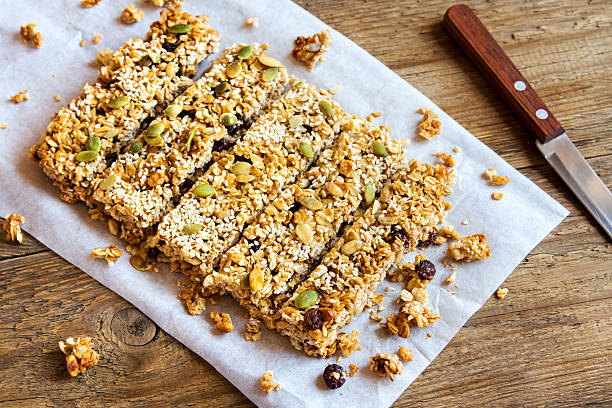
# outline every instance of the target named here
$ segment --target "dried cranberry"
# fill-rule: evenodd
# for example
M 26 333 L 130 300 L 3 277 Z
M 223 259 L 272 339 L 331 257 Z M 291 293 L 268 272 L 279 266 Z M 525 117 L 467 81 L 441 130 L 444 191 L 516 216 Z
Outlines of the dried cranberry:
M 434 278 L 436 271 L 435 265 L 431 261 L 427 260 L 421 260 L 416 264 L 415 269 L 416 272 L 420 278 L 430 280 Z
M 436 240 L 438 236 L 438 232 L 434 230 L 434 231 L 431 232 L 426 240 L 422 241 L 419 242 L 418 246 L 421 247 L 428 247 L 435 243 Z
M 312 308 L 306 310 L 304 318 L 304 323 L 305 327 L 309 330 L 316 330 L 322 328 L 323 317 L 322 312 L 317 308 Z
M 221 139 L 214 142 L 212 150 L 215 152 L 218 152 L 223 151 L 228 149 L 232 146 L 232 142 L 230 140 L 223 138 L 225 139 Z
M 344 384 L 346 380 L 343 367 L 337 364 L 329 364 L 325 369 L 323 374 L 323 378 L 327 386 L 331 389 L 336 389 L 340 387 Z
M 397 238 L 401 240 L 403 242 L 403 246 L 405 250 L 410 250 L 411 246 L 409 238 L 405 232 L 402 228 L 398 226 L 394 226 L 389 236 L 393 239 Z

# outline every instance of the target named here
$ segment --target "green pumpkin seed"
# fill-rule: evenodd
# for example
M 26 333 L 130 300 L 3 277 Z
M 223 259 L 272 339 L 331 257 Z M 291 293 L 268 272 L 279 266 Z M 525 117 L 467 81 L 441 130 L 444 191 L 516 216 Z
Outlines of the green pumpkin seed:
M 240 63 L 238 62 L 231 62 L 227 67 L 225 71 L 228 78 L 234 78 L 238 76 L 241 72 L 242 71 L 242 67 Z
M 248 45 L 243 47 L 238 51 L 237 55 L 239 58 L 243 60 L 248 58 L 252 55 L 253 49 L 250 45 Z
M 262 54 L 258 57 L 259 62 L 265 66 L 270 67 L 283 67 L 283 66 L 280 62 L 273 58 Z
M 318 300 L 319 294 L 313 290 L 309 290 L 302 293 L 296 297 L 294 303 L 296 308 L 301 309 L 305 309 L 315 304 Z
M 376 192 L 375 188 L 373 184 L 370 183 L 366 185 L 364 196 L 367 205 L 371 205 L 374 201 Z
M 300 81 L 298 82 L 294 85 L 295 90 L 296 89 L 300 89 L 305 86 L 305 83 L 302 81 Z
M 111 139 L 118 135 L 119 131 L 116 129 L 111 129 L 104 133 L 102 137 L 106 139 Z
M 191 149 L 191 145 L 195 135 L 195 129 L 192 129 L 189 134 L 186 143 L 187 151 L 190 151 Z
M 215 191 L 212 185 L 208 184 L 198 184 L 193 190 L 194 195 L 205 198 L 211 196 L 215 193 Z
M 223 125 L 227 127 L 235 125 L 237 122 L 237 118 L 234 114 L 230 113 L 225 113 L 220 116 L 220 121 Z
M 374 141 L 372 144 L 373 149 L 375 154 L 379 156 L 384 157 L 388 156 L 388 152 L 386 146 L 382 143 L 378 141 Z
M 247 174 L 243 174 L 245 175 L 240 175 L 236 177 L 236 181 L 240 182 L 241 183 L 249 183 L 254 180 L 255 180 L 256 177 L 253 175 Z
M 100 148 L 100 138 L 97 136 L 90 136 L 86 141 L 85 146 L 85 150 L 99 152 Z
M 251 170 L 251 164 L 247 162 L 243 161 L 240 161 L 233 163 L 229 170 L 236 176 L 249 174 Z
M 303 156 L 311 160 L 314 156 L 314 152 L 311 145 L 307 142 L 306 141 L 302 141 L 299 145 L 299 150 Z
M 143 148 L 143 144 L 142 141 L 138 140 L 136 140 L 131 144 L 129 149 L 130 153 L 135 154 L 139 153 L 142 149 Z
M 328 117 L 332 117 L 334 114 L 334 110 L 332 106 L 328 101 L 323 100 L 319 102 L 319 107 L 322 112 Z
M 161 135 L 165 128 L 165 124 L 161 122 L 157 122 L 159 123 L 152 124 L 146 129 L 145 134 L 150 138 L 152 138 Z
M 146 260 L 139 255 L 134 255 L 130 257 L 130 264 L 136 269 L 141 271 L 145 271 L 146 269 Z
M 240 283 L 240 289 L 245 290 L 250 290 L 249 274 L 247 273 L 241 278 Z
M 98 152 L 96 151 L 85 150 L 80 152 L 76 155 L 76 160 L 80 162 L 90 162 L 94 160 L 98 157 Z
M 181 105 L 175 104 L 171 104 L 167 106 L 168 107 L 164 110 L 164 114 L 169 117 L 176 117 L 181 113 L 182 109 Z
M 148 145 L 153 146 L 159 146 L 163 144 L 163 138 L 160 136 L 156 136 L 154 137 L 145 137 L 144 139 Z
M 111 188 L 118 181 L 118 177 L 114 174 L 112 174 L 102 180 L 99 184 L 98 187 L 100 190 L 105 191 Z
M 314 233 L 312 229 L 308 224 L 302 223 L 298 223 L 295 230 L 296 236 L 301 243 L 307 243 L 311 241 L 313 237 Z
M 168 32 L 176 34 L 184 34 L 190 32 L 192 29 L 191 25 L 180 23 L 168 27 Z
M 158 53 L 153 53 L 148 55 L 152 62 L 156 64 L 161 62 L 161 55 Z
M 341 253 L 347 256 L 349 256 L 362 249 L 363 244 L 361 240 L 355 239 L 344 244 L 341 249 Z
M 197 233 L 202 230 L 203 226 L 199 224 L 187 224 L 183 229 L 183 233 L 189 235 L 191 235 Z
M 289 127 L 292 128 L 296 128 L 303 125 L 302 117 L 297 115 L 293 115 L 289 120 Z
M 279 76 L 279 72 L 278 68 L 274 67 L 267 69 L 263 71 L 262 76 L 262 80 L 265 82 L 270 82 L 277 78 Z
M 323 204 L 321 201 L 314 197 L 301 197 L 298 202 L 305 207 L 311 210 L 315 211 L 319 210 L 323 208 Z
M 124 96 L 119 96 L 112 99 L 108 102 L 108 106 L 111 108 L 115 109 L 116 108 L 120 108 L 126 105 L 130 102 L 130 100 L 129 96 L 128 96 L 122 95 Z
M 214 92 L 217 97 L 218 96 L 229 90 L 230 90 L 231 87 L 229 83 L 225 81 L 222 82 L 220 82 L 216 87 L 215 85 Z

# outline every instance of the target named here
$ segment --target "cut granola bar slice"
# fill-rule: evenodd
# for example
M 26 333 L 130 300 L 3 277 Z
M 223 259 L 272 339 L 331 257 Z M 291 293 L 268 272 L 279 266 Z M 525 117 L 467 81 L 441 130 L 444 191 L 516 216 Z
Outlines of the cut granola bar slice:
M 356 211 L 362 203 L 366 206 L 372 204 L 376 191 L 380 191 L 384 182 L 399 166 L 403 158 L 401 144 L 390 139 L 390 130 L 366 120 L 353 118 L 349 122 L 346 130 L 339 137 L 334 145 L 322 152 L 315 165 L 297 181 L 283 190 L 277 198 L 263 212 L 254 223 L 247 227 L 240 242 L 228 250 L 221 259 L 218 270 L 204 279 L 205 288 L 216 287 L 231 294 L 255 316 L 272 315 L 286 299 L 286 293 L 291 290 L 304 278 L 311 266 L 334 239 L 342 226 L 353 221 Z M 372 146 L 384 146 L 385 154 Z M 250 279 L 250 285 L 245 284 Z
M 104 211 L 122 223 L 122 237 L 131 242 L 140 241 L 144 236 L 144 230 L 159 222 L 181 192 L 181 188 L 186 181 L 209 162 L 218 145 L 231 145 L 228 139 L 239 138 L 258 115 L 283 93 L 288 83 L 288 77 L 285 67 L 278 68 L 278 74 L 273 78 L 262 78 L 265 67 L 258 60 L 267 46 L 241 44 L 228 48 L 203 76 L 180 96 L 136 140 L 95 182 L 94 199 L 102 204 Z M 239 72 L 231 72 L 237 63 L 240 68 Z M 249 57 L 243 51 L 247 46 L 250 53 Z M 223 123 L 228 117 L 233 121 Z M 159 135 L 149 137 L 152 132 Z
M 208 25 L 206 17 L 200 19 L 195 17 L 188 19 L 192 29 L 186 34 L 179 36 L 171 34 L 179 44 L 187 44 L 179 51 L 162 52 L 158 41 L 142 41 L 137 44 L 156 56 L 136 65 L 131 59 L 118 57 L 115 61 L 107 61 L 113 68 L 112 74 L 107 75 L 102 67 L 99 82 L 93 85 L 86 85 L 79 96 L 55 115 L 40 142 L 31 149 L 31 156 L 62 191 L 61 198 L 73 202 L 80 199 L 91 205 L 91 183 L 114 159 L 123 147 L 133 140 L 143 122 L 155 116 L 155 112 L 172 100 L 184 87 L 192 84 L 192 80 L 180 74 L 195 72 L 198 63 L 207 55 L 216 52 L 220 36 Z M 165 37 L 158 31 L 187 20 L 184 13 L 162 13 L 161 21 L 154 23 L 147 37 L 169 39 L 170 33 Z M 138 42 L 134 40 L 128 43 L 120 54 L 131 55 L 132 50 L 139 62 L 143 53 L 130 47 Z M 193 64 L 191 68 L 186 67 L 188 63 Z
M 289 336 L 292 344 L 310 355 L 327 357 L 335 353 L 338 331 L 357 314 L 361 312 L 377 286 L 385 276 L 387 269 L 407 251 L 415 249 L 418 241 L 426 239 L 441 221 L 450 206 L 443 198 L 451 192 L 449 185 L 454 179 L 454 173 L 442 165 L 432 166 L 412 161 L 410 165 L 397 172 L 382 190 L 379 204 L 373 204 L 364 215 L 346 230 L 342 237 L 309 276 L 298 288 L 273 319 L 265 320 L 266 324 Z M 319 310 L 323 321 L 320 328 L 310 327 L 305 316 L 307 311 L 314 308 Z M 308 297 L 310 302 L 303 302 Z
M 333 143 L 347 118 L 341 107 L 311 85 L 307 85 L 292 78 L 290 90 L 256 121 L 231 151 L 220 154 L 219 158 L 195 183 L 191 191 L 184 195 L 178 205 L 163 218 L 154 241 L 158 241 L 158 248 L 174 263 L 172 268 L 181 269 L 189 264 L 201 266 L 201 271 L 195 272 L 206 274 L 215 266 L 220 255 L 236 242 L 245 225 L 253 221 L 260 211 L 275 198 L 283 186 L 293 182 L 311 163 L 318 152 Z M 197 189 L 212 188 L 213 193 L 204 197 L 197 194 Z M 312 149 L 307 152 L 305 143 Z

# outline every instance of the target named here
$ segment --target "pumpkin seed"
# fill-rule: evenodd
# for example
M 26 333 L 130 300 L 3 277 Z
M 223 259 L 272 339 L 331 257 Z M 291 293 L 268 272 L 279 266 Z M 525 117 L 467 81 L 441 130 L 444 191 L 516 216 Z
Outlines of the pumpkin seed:
M 243 47 L 238 51 L 237 55 L 239 58 L 243 60 L 249 58 L 251 55 L 253 51 L 253 48 L 249 45 Z
M 130 102 L 130 100 L 129 96 L 128 96 L 122 95 L 124 96 L 119 96 L 112 99 L 108 102 L 108 106 L 111 108 L 115 109 L 116 108 L 120 108 L 126 105 Z
M 298 202 L 306 208 L 314 211 L 319 210 L 323 208 L 323 204 L 321 201 L 314 197 L 301 197 Z
M 298 239 L 300 241 L 303 243 L 307 243 L 312 240 L 314 234 L 312 229 L 308 224 L 302 223 L 298 223 L 296 226 L 295 232 Z
M 348 242 L 343 245 L 341 249 L 341 253 L 347 256 L 349 256 L 353 254 L 361 249 L 363 245 L 362 241 L 356 239 Z
M 247 162 L 243 161 L 240 161 L 233 163 L 229 170 L 236 176 L 249 174 L 251 170 L 251 164 Z
M 300 82 L 297 82 L 294 86 L 295 89 L 299 89 L 305 86 L 305 83 L 302 81 L 298 81 Z
M 118 135 L 118 133 L 119 133 L 117 129 L 112 129 L 110 130 L 109 130 L 102 135 L 103 138 L 108 139 L 114 138 L 114 137 Z
M 238 62 L 231 62 L 227 67 L 225 71 L 228 78 L 234 78 L 238 76 L 241 72 L 242 71 L 242 67 L 240 63 Z
M 317 292 L 313 290 L 309 290 L 302 293 L 296 297 L 294 303 L 296 308 L 301 309 L 305 309 L 313 305 L 317 302 L 319 297 Z
M 334 110 L 332 106 L 328 101 L 323 100 L 319 102 L 319 107 L 322 112 L 328 117 L 332 117 L 334 114 Z
M 190 151 L 191 149 L 191 145 L 195 135 L 196 130 L 194 129 L 192 129 L 189 134 L 186 143 L 187 151 Z
M 372 146 L 375 154 L 379 156 L 384 157 L 388 156 L 388 152 L 386 146 L 382 143 L 378 141 L 373 141 Z
M 380 195 L 380 201 L 384 203 L 388 201 L 391 197 L 392 196 L 391 185 L 389 184 L 385 184 L 382 189 Z
M 254 268 L 249 275 L 249 283 L 251 291 L 258 291 L 262 289 L 263 285 L 264 276 L 263 275 L 263 270 L 259 268 Z
M 259 62 L 264 65 L 268 67 L 283 67 L 283 65 L 277 60 L 271 57 L 261 54 L 258 58 Z
M 303 156 L 311 160 L 314 156 L 314 152 L 311 146 L 308 142 L 304 141 L 301 141 L 299 145 L 299 150 Z
M 97 136 L 91 136 L 87 138 L 85 145 L 85 150 L 99 152 L 100 148 L 100 138 Z
M 343 197 L 344 193 L 340 187 L 336 184 L 332 182 L 328 182 L 327 184 L 326 182 L 326 188 L 329 193 L 333 196 L 338 197 Z
M 225 113 L 220 116 L 220 121 L 223 125 L 227 127 L 235 125 L 237 122 L 237 118 L 234 114 L 230 113 Z
M 134 255 L 130 257 L 130 264 L 136 269 L 141 271 L 145 271 L 146 269 L 146 260 L 142 257 L 139 255 Z
M 164 110 L 164 114 L 169 117 L 176 117 L 181 113 L 182 109 L 181 105 L 175 104 L 171 104 L 167 106 L 168 107 Z
M 130 153 L 135 154 L 139 153 L 142 149 L 143 145 L 142 141 L 138 140 L 136 140 L 131 144 L 129 149 Z
M 250 290 L 249 274 L 244 274 L 240 281 L 240 289 L 245 290 Z
M 160 136 L 154 136 L 156 137 L 148 138 L 150 137 L 145 137 L 144 139 L 148 145 L 157 147 L 163 144 L 163 138 Z
M 379 200 L 375 200 L 371 208 L 372 215 L 375 215 L 379 210 L 381 205 Z
M 151 59 L 152 63 L 154 63 L 156 64 L 161 62 L 161 57 L 160 53 L 152 53 L 147 56 Z
M 254 180 L 255 180 L 256 177 L 254 175 L 246 174 L 244 175 L 240 175 L 236 177 L 236 181 L 243 183 L 248 183 Z
M 77 161 L 82 162 L 89 162 L 95 160 L 98 156 L 98 151 L 85 150 L 80 152 L 75 157 Z
M 303 125 L 302 117 L 297 115 L 293 115 L 289 120 L 289 124 L 290 128 L 296 128 Z
M 262 76 L 262 80 L 265 82 L 270 82 L 277 78 L 279 76 L 279 72 L 278 68 L 274 67 L 267 69 L 263 71 Z
M 112 174 L 102 180 L 99 184 L 98 187 L 100 190 L 105 191 L 109 189 L 118 181 L 118 177 L 114 174 Z
M 191 25 L 180 23 L 168 27 L 168 32 L 176 34 L 184 34 L 190 32 L 192 29 Z
M 229 83 L 225 81 L 222 81 L 224 82 L 220 82 L 216 87 L 215 85 L 214 92 L 217 97 L 218 96 L 229 90 L 231 87 Z
M 197 233 L 201 230 L 202 230 L 203 226 L 199 224 L 189 224 L 184 226 L 183 231 L 184 234 L 191 235 Z
M 374 201 L 376 192 L 373 184 L 370 183 L 366 185 L 366 186 L 364 195 L 366 204 L 369 205 L 373 203 Z
M 208 184 L 198 184 L 193 190 L 193 192 L 196 196 L 205 198 L 211 196 L 215 193 L 215 191 L 212 185 Z
M 152 124 L 146 129 L 145 134 L 150 138 L 152 138 L 161 135 L 165 128 L 165 125 L 161 122 L 157 122 L 159 123 Z

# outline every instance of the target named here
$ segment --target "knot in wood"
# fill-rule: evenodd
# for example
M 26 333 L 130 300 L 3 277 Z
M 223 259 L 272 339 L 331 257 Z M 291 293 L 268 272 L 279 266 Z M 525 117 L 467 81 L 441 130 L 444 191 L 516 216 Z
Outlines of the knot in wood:
M 113 335 L 119 340 L 127 345 L 138 346 L 145 345 L 156 338 L 158 329 L 155 323 L 151 321 L 148 317 L 135 308 L 128 308 L 117 312 L 113 317 L 111 323 L 111 330 Z

